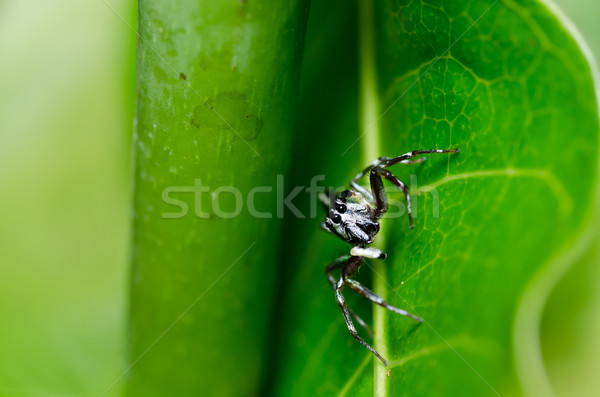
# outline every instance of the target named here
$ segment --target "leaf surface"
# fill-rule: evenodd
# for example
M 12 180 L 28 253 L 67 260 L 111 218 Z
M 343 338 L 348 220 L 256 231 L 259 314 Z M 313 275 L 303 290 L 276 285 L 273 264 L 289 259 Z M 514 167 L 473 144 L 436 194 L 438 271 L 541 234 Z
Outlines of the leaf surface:
M 364 1 L 360 8 L 359 41 L 373 33 L 372 42 L 361 45 L 361 86 L 326 92 L 329 98 L 304 104 L 308 108 L 328 102 L 340 104 L 329 116 L 339 121 L 314 126 L 319 136 L 329 134 L 326 160 L 318 160 L 332 185 L 348 184 L 351 176 L 379 155 L 392 156 L 416 149 L 461 147 L 459 155 L 430 155 L 425 164 L 397 166 L 392 171 L 412 186 L 414 195 L 415 229 L 411 231 L 404 216 L 388 216 L 374 245 L 389 253 L 386 261 L 369 261 L 358 277 L 362 282 L 371 267 L 373 289 L 394 305 L 420 315 L 425 321 L 420 327 L 408 319 L 374 307 L 375 347 L 391 361 L 387 369 L 349 336 L 330 289 L 322 273 L 322 266 L 348 250 L 317 231 L 316 220 L 313 230 L 297 228 L 308 244 L 299 255 L 291 258 L 289 266 L 299 268 L 284 307 L 295 322 L 283 328 L 280 380 L 276 395 L 413 395 L 543 395 L 547 390 L 538 346 L 537 331 L 545 289 L 540 287 L 551 274 L 559 273 L 572 263 L 576 248 L 589 234 L 597 188 L 598 168 L 598 114 L 591 69 L 575 41 L 548 8 L 535 1 L 422 1 Z M 346 128 L 355 104 L 361 110 L 361 130 Z M 345 290 L 351 306 L 368 318 L 365 303 Z M 348 51 L 336 59 L 340 64 L 354 55 Z M 304 81 L 308 91 L 320 85 Z M 365 18 L 372 6 L 373 19 Z M 401 194 L 390 195 L 401 203 Z

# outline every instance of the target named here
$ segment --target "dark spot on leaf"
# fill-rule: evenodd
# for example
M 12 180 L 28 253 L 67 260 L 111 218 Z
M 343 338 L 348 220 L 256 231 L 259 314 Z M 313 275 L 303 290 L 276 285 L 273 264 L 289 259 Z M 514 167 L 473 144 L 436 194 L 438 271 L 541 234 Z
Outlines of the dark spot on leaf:
M 213 122 L 214 116 L 213 107 L 205 103 L 201 103 L 203 104 L 198 105 L 194 108 L 190 122 L 190 124 L 197 128 L 205 128 L 210 127 L 211 122 Z
M 194 108 L 190 124 L 210 134 L 232 134 L 234 139 L 241 138 L 248 141 L 255 140 L 262 128 L 263 121 L 259 114 L 248 101 L 245 94 L 235 91 L 219 93 L 214 100 L 210 98 L 209 103 L 201 103 Z
M 239 133 L 244 139 L 249 140 L 254 140 L 256 139 L 261 128 L 262 128 L 263 120 L 252 114 L 247 114 L 240 124 Z
M 179 75 L 179 78 L 182 80 L 187 80 L 187 77 L 185 73 L 181 72 Z

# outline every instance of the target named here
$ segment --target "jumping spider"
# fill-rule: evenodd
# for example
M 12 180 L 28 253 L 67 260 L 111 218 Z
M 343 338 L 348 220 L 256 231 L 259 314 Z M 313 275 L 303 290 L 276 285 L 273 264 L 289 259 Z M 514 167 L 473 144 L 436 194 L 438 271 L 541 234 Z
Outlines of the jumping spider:
M 350 317 L 351 314 L 360 325 L 364 327 L 372 338 L 372 334 L 366 323 L 351 310 L 347 306 L 341 291 L 346 285 L 371 301 L 395 313 L 414 319 L 420 323 L 422 319 L 406 311 L 390 305 L 373 292 L 355 280 L 351 279 L 352 275 L 358 270 L 364 258 L 385 259 L 387 255 L 375 247 L 368 247 L 373 241 L 380 228 L 378 221 L 388 210 L 388 201 L 382 178 L 389 181 L 404 193 L 407 203 L 407 211 L 410 227 L 414 228 L 409 190 L 406 185 L 390 172 L 384 168 L 397 164 L 413 164 L 425 161 L 425 157 L 412 159 L 420 154 L 437 153 L 459 153 L 459 148 L 444 150 L 416 150 L 394 158 L 386 157 L 380 157 L 353 178 L 351 182 L 352 189 L 344 191 L 336 197 L 331 197 L 324 193 L 320 194 L 320 199 L 329 210 L 321 227 L 330 232 L 352 245 L 349 255 L 344 255 L 328 265 L 326 269 L 327 276 L 335 292 L 336 300 L 343 313 L 344 319 L 351 335 L 376 356 L 387 366 L 389 362 L 359 336 Z M 371 192 L 357 183 L 359 180 L 369 173 Z M 341 269 L 341 274 L 338 280 L 333 277 L 332 271 Z

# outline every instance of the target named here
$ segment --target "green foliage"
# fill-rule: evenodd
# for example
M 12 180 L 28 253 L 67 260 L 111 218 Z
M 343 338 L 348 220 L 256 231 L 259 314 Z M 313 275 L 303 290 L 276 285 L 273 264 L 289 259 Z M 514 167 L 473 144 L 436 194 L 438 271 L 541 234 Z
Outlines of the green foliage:
M 547 376 L 556 396 L 595 396 L 600 384 L 595 368 L 600 367 L 600 295 L 597 286 L 600 282 L 600 240 L 597 232 L 595 239 L 586 253 L 558 283 L 549 297 L 544 309 L 541 327 L 542 354 L 546 365 Z M 597 59 L 600 54 L 600 40 L 597 39 L 600 31 L 596 18 L 600 4 L 591 0 L 582 0 L 575 2 L 568 0 L 557 0 L 556 2 L 571 19 L 583 36 Z
M 461 147 L 459 156 L 430 156 L 426 164 L 393 169 L 407 181 L 413 172 L 419 185 L 415 231 L 410 231 L 405 218 L 387 219 L 375 244 L 389 253 L 386 261 L 372 263 L 374 289 L 395 305 L 409 309 L 426 320 L 419 328 L 411 321 L 375 307 L 375 347 L 392 362 L 389 378 L 383 365 L 375 360 L 348 335 L 320 268 L 345 250 L 333 247 L 330 236 L 317 235 L 311 230 L 297 239 L 308 243 L 304 254 L 291 261 L 293 267 L 301 268 L 284 306 L 294 313 L 295 323 L 284 326 L 280 363 L 283 367 L 276 395 L 488 395 L 511 395 L 544 393 L 547 385 L 539 375 L 538 324 L 547 288 L 540 288 L 550 275 L 569 267 L 577 241 L 589 237 L 598 177 L 598 113 L 590 68 L 573 39 L 547 9 L 536 2 L 408 2 L 405 6 L 379 0 L 374 5 L 376 76 L 362 74 L 361 79 L 378 81 L 375 98 L 360 98 L 365 103 L 375 102 L 376 112 L 368 109 L 361 133 L 375 123 L 369 114 L 384 115 L 361 139 L 364 155 L 360 162 L 352 151 L 340 156 L 357 135 L 344 128 L 345 119 L 326 125 L 315 134 L 332 136 L 327 162 L 344 162 L 345 171 L 334 172 L 335 165 L 324 164 L 333 185 L 342 184 L 377 155 L 394 155 L 416 148 Z M 346 104 L 348 94 L 333 90 L 322 102 Z M 307 87 L 306 98 L 314 96 L 319 83 Z M 351 112 L 338 111 L 330 116 L 346 119 Z M 432 187 L 439 196 L 439 217 L 435 216 L 436 202 Z M 323 285 L 306 286 L 321 278 Z M 362 24 L 360 34 L 370 27 Z
M 0 396 L 100 396 L 118 396 L 128 381 L 131 395 L 366 395 L 425 394 L 494 395 L 490 388 L 436 335 L 435 330 L 502 395 L 522 394 L 517 375 L 530 394 L 583 395 L 597 394 L 599 345 L 598 242 L 562 277 L 590 236 L 592 196 L 596 183 L 597 127 L 589 68 L 559 22 L 536 2 L 499 2 L 430 69 L 426 69 L 492 4 L 479 1 L 399 1 L 397 5 L 373 1 L 373 20 L 353 2 L 313 0 L 303 61 L 299 107 L 294 102 L 306 4 L 245 1 L 141 3 L 140 98 L 135 268 L 130 358 L 140 360 L 121 378 L 129 364 L 123 359 L 130 200 L 128 147 L 133 109 L 134 34 L 136 2 L 21 2 L 7 0 L 0 14 L 0 51 L 9 62 L 0 63 L 0 250 L 2 257 L 0 284 Z M 284 173 L 286 186 L 307 186 L 314 175 L 325 174 L 330 185 L 342 186 L 373 157 L 421 147 L 460 145 L 457 156 L 430 156 L 426 164 L 392 169 L 408 181 L 417 174 L 417 226 L 410 232 L 405 216 L 387 218 L 375 245 L 388 251 L 388 260 L 369 262 L 392 288 L 365 266 L 357 278 L 384 294 L 393 303 L 421 314 L 429 323 L 420 325 L 373 308 L 361 297 L 345 292 L 351 306 L 376 327 L 378 348 L 396 363 L 388 378 L 379 363 L 349 336 L 323 273 L 324 264 L 349 250 L 345 244 L 318 231 L 318 219 L 285 219 L 283 229 L 277 220 L 250 218 L 244 210 L 239 220 L 199 219 L 190 212 L 184 219 L 160 219 L 159 213 L 177 210 L 161 200 L 163 186 L 192 187 L 197 177 L 204 186 L 234 185 L 244 192 L 257 185 L 276 185 L 275 174 Z M 560 0 L 598 54 L 598 2 Z M 190 191 L 169 196 L 210 214 L 212 197 L 205 195 L 197 208 Z M 387 112 L 376 128 L 367 129 L 421 73 L 423 77 Z M 541 325 L 543 364 L 538 345 L 538 322 L 548 292 L 561 280 L 545 307 Z M 257 194 L 257 209 L 273 211 L 274 196 Z M 438 186 L 440 218 L 433 217 L 433 193 L 425 186 Z M 259 154 L 258 158 L 222 119 L 226 119 Z M 300 195 L 294 202 L 308 215 L 308 197 Z M 228 193 L 222 193 L 223 210 L 231 210 Z M 224 117 L 219 119 L 198 93 Z M 257 392 L 260 377 L 267 390 Z
M 600 242 L 596 236 L 596 241 L 579 261 L 569 271 L 549 298 L 543 314 L 541 341 L 548 377 L 556 396 L 593 396 L 597 394 L 598 381 L 596 368 L 600 365 L 600 341 L 598 337 L 600 330 L 600 292 L 597 287 L 600 280 Z

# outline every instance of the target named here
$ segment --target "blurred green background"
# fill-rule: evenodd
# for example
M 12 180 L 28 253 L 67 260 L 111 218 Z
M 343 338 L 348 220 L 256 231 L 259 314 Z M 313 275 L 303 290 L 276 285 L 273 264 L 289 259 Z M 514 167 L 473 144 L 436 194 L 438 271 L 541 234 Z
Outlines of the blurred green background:
M 101 1 L 10 1 L 0 2 L 0 249 L 1 255 L 0 288 L 0 396 L 98 396 L 117 376 L 125 364 L 124 351 L 131 172 L 130 148 L 132 139 L 135 93 L 135 35 L 121 19 Z M 122 17 L 135 26 L 135 1 L 111 0 L 111 4 Z
M 135 1 L 113 0 L 71 1 L 4 0 L 0 5 L 0 361 L 0 396 L 99 396 L 125 369 L 125 327 L 127 300 L 128 257 L 132 171 L 130 151 L 134 119 L 136 43 L 135 33 L 127 25 L 135 26 Z M 600 294 L 599 240 L 563 280 L 551 297 L 543 320 L 542 344 L 548 372 L 557 395 L 581 395 L 600 388 L 596 372 L 600 365 Z M 559 0 L 559 4 L 585 37 L 596 57 L 600 57 L 600 27 L 597 22 L 600 3 L 590 0 Z M 123 386 L 120 381 L 108 395 L 119 396 Z

